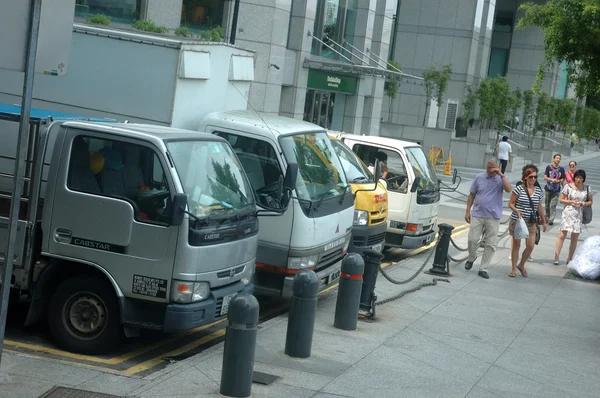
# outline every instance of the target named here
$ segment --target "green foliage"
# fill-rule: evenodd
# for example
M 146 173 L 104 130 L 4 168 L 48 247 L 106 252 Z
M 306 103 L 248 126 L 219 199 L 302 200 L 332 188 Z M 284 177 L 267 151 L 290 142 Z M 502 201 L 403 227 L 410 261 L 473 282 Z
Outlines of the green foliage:
M 545 73 L 555 62 L 567 61 L 570 82 L 575 83 L 577 96 L 581 98 L 587 95 L 600 93 L 600 47 L 599 43 L 600 33 L 600 0 L 549 0 L 542 5 L 529 2 L 522 4 L 519 9 L 524 12 L 524 17 L 520 19 L 517 25 L 517 29 L 523 29 L 532 26 L 540 26 L 544 34 L 545 58 L 539 67 L 535 89 L 538 93 Z
M 583 115 L 582 126 L 582 132 L 581 134 L 583 138 L 592 139 L 600 137 L 600 111 L 592 108 L 585 108 Z
M 402 80 L 401 76 L 394 76 L 386 80 L 384 88 L 385 94 L 387 96 L 393 101 L 397 96 L 398 91 L 399 91 Z M 390 60 L 387 65 L 387 69 L 393 71 L 397 72 L 397 71 L 401 70 L 401 66 L 399 62 L 394 61 Z
M 526 126 L 531 126 L 533 111 L 533 90 L 525 90 L 523 93 L 523 122 L 522 120 L 523 129 L 524 131 Z
M 576 108 L 575 120 L 575 124 L 578 129 L 582 127 L 585 108 L 583 105 L 577 105 Z
M 87 22 L 93 24 L 106 25 L 110 25 L 111 23 L 111 17 L 104 14 L 97 14 L 93 15 L 88 15 L 86 19 Z
M 567 131 L 572 124 L 575 115 L 576 105 L 575 101 L 568 99 L 558 100 L 557 107 L 555 114 L 556 122 L 561 126 L 564 133 L 567 133 Z
M 463 105 L 463 118 L 468 127 L 472 127 L 469 122 L 472 117 L 474 112 L 477 99 L 477 94 L 471 85 L 466 85 L 466 92 L 465 101 Z
M 535 132 L 541 129 L 543 124 L 547 117 L 548 110 L 549 104 L 549 98 L 546 93 L 542 92 L 538 97 L 537 101 L 535 118 L 534 123 L 534 128 Z
M 200 32 L 200 38 L 203 40 L 208 41 L 219 42 L 222 40 L 223 34 L 223 30 L 221 26 L 218 26 L 214 28 L 213 29 Z
M 510 120 L 510 125 L 514 128 L 516 128 L 514 120 L 518 114 L 518 110 L 521 108 L 523 100 L 523 94 L 519 89 L 515 89 L 509 99 Z
M 185 37 L 193 37 L 193 35 L 191 31 L 185 26 L 181 26 L 176 29 L 175 30 L 175 34 L 176 36 Z
M 160 34 L 168 32 L 167 28 L 163 26 L 158 26 L 154 21 L 150 20 L 138 20 L 133 23 L 133 28 L 139 30 L 147 32 L 155 33 L 159 33 Z
M 490 127 L 495 124 L 498 129 L 502 129 L 505 123 L 507 125 L 507 119 L 510 115 L 509 111 L 517 100 L 513 98 L 515 94 L 510 92 L 510 87 L 506 78 L 502 76 L 491 78 L 487 78 L 481 81 L 480 86 L 477 92 L 477 97 L 480 103 L 480 114 L 481 126 L 485 123 Z
M 429 66 L 423 73 L 426 101 L 426 110 L 428 110 L 431 99 L 435 97 L 438 107 L 441 107 L 443 102 L 443 97 L 447 89 L 448 84 L 451 79 L 452 65 L 446 64 L 438 67 L 433 65 Z M 426 120 L 427 112 L 425 112 L 423 124 L 424 126 Z M 436 126 L 439 124 L 436 118 Z
M 491 123 L 494 113 L 494 101 L 495 97 L 493 91 L 491 78 L 487 78 L 482 80 L 476 94 L 480 104 L 480 108 L 479 117 L 481 121 L 479 126 L 483 126 L 487 122 L 488 128 Z

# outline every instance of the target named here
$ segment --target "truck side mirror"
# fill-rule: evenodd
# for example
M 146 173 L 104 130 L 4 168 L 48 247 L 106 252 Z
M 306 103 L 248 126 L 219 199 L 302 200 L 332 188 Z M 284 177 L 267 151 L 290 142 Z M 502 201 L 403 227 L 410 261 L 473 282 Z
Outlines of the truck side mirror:
M 183 193 L 178 193 L 174 195 L 172 204 L 171 225 L 176 226 L 180 226 L 183 222 L 185 211 L 187 204 L 187 195 Z
M 282 191 L 281 196 L 281 203 L 285 209 L 287 208 L 297 181 L 298 171 L 298 163 L 288 163 L 283 183 Z
M 411 194 L 412 193 L 416 192 L 421 181 L 421 177 L 415 177 L 415 180 L 414 180 L 410 190 Z
M 452 183 L 453 184 L 457 183 L 456 182 L 456 181 L 458 174 L 458 170 L 455 168 L 453 172 Z

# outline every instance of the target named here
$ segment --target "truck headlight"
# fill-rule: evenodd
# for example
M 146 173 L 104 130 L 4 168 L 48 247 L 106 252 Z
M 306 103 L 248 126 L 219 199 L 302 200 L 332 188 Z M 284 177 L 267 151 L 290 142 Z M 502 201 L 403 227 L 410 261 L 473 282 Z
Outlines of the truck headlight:
M 173 281 L 171 297 L 171 302 L 184 303 L 199 302 L 208 298 L 210 294 L 210 285 L 206 282 L 193 282 Z
M 356 225 L 363 226 L 368 224 L 368 213 L 365 211 L 359 210 L 355 210 L 354 213 L 354 218 L 353 225 Z
M 313 256 L 297 257 L 290 257 L 288 260 L 288 269 L 297 269 L 297 270 L 314 268 L 316 266 L 318 259 L 318 255 L 311 255 Z

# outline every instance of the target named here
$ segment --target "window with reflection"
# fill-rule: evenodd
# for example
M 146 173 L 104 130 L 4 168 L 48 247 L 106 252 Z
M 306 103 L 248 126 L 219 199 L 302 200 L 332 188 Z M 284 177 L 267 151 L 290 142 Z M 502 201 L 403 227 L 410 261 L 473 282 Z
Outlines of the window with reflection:
M 96 15 L 102 14 L 108 17 L 110 17 L 111 23 L 131 24 L 134 21 L 140 19 L 141 4 L 142 0 L 75 0 L 75 20 L 86 20 Z
M 318 0 L 317 13 L 314 28 L 314 36 L 318 38 L 321 42 L 313 39 L 312 54 L 331 59 L 338 59 L 340 58 L 336 51 L 348 56 L 348 53 L 340 48 L 340 45 L 346 47 L 345 42 L 352 44 L 352 38 L 354 34 L 357 7 L 356 6 L 357 0 Z

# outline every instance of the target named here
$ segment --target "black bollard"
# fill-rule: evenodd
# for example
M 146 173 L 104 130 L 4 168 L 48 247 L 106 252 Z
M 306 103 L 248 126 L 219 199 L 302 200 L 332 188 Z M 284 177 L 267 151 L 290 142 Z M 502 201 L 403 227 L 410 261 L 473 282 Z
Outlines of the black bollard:
M 255 296 L 245 293 L 239 293 L 229 303 L 228 322 L 226 329 L 220 389 L 220 394 L 224 396 L 244 398 L 251 396 L 251 392 L 256 341 L 257 337 L 257 326 L 259 314 L 259 304 Z
M 435 250 L 434 262 L 432 268 L 428 272 L 432 274 L 443 275 L 449 275 L 449 271 L 447 266 L 448 262 L 448 252 L 452 230 L 455 228 L 451 225 L 447 224 L 438 224 L 439 230 L 439 239 L 437 244 Z
M 360 296 L 363 280 L 363 274 L 365 266 L 363 259 L 358 253 L 348 253 L 342 261 L 334 321 L 334 327 L 343 330 L 356 330 L 357 326 Z
M 316 273 L 311 270 L 302 270 L 295 275 L 293 283 L 293 292 L 291 306 L 289 313 L 285 349 L 285 354 L 297 358 L 306 358 L 310 357 L 316 312 L 317 300 L 316 296 L 319 289 L 319 279 Z
M 361 291 L 360 306 L 359 308 L 360 312 L 370 318 L 375 318 L 375 305 L 376 299 L 375 290 L 376 282 L 380 267 L 380 263 L 384 256 L 381 252 L 373 250 L 366 250 L 363 254 L 365 269 L 363 277 L 363 282 Z

